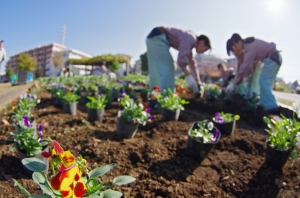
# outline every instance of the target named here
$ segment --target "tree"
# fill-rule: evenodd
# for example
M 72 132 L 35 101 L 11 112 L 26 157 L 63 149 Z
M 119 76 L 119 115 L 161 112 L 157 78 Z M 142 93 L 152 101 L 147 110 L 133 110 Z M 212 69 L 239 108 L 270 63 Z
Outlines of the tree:
M 108 66 L 109 69 L 114 72 L 115 71 L 119 69 L 120 67 L 120 63 L 118 61 L 114 61 L 111 65 Z
M 29 55 L 25 53 L 21 53 L 18 58 L 18 69 L 24 71 L 33 71 L 37 66 L 38 65 L 36 59 L 34 57 L 30 56 Z
M 64 52 L 54 52 L 52 58 L 52 62 L 53 60 L 54 67 L 59 67 L 57 66 L 63 67 L 63 62 Z
M 5 75 L 5 76 L 7 80 L 11 79 L 11 77 L 14 73 L 15 72 L 11 69 L 13 68 L 7 67 L 6 66 Z
M 43 75 L 43 70 L 40 68 L 38 68 L 35 72 L 35 77 L 38 78 L 43 77 L 44 73 Z
M 148 72 L 148 63 L 147 56 L 147 52 L 145 52 L 145 53 L 140 55 L 141 65 L 141 70 L 144 72 Z

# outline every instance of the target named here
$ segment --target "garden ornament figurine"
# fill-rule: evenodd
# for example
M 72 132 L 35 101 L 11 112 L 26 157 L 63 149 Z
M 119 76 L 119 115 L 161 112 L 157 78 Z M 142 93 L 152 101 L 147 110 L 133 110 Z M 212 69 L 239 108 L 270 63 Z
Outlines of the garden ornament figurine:
M 147 49 L 147 54 L 149 73 L 149 92 L 151 92 L 154 86 L 159 86 L 162 90 L 175 89 L 175 82 L 174 78 L 175 74 L 174 63 L 171 54 L 169 50 L 171 46 L 179 51 L 178 55 L 177 62 L 179 66 L 184 74 L 186 82 L 192 90 L 196 93 L 199 91 L 198 83 L 201 83 L 199 76 L 199 73 L 197 65 L 192 53 L 192 49 L 195 48 L 197 53 L 203 53 L 209 49 L 211 49 L 210 41 L 208 37 L 204 35 L 201 35 L 197 37 L 195 33 L 177 28 L 171 27 L 164 27 L 156 27 L 151 31 L 147 37 L 146 41 Z M 189 66 L 191 73 L 187 70 L 187 65 Z
M 274 96 L 272 92 L 272 87 L 278 72 L 282 63 L 282 59 L 280 53 L 276 48 L 276 44 L 272 42 L 271 43 L 252 37 L 246 39 L 242 39 L 240 35 L 235 33 L 227 42 L 227 53 L 230 54 L 230 51 L 234 53 L 240 63 L 238 71 L 234 80 L 232 84 L 228 86 L 227 91 L 232 91 L 236 85 L 240 84 L 244 77 L 248 77 L 253 69 L 253 63 L 256 62 L 263 61 L 264 66 L 261 72 L 259 80 L 260 90 L 260 96 L 259 105 L 265 108 L 268 113 L 273 113 L 279 111 L 279 107 Z

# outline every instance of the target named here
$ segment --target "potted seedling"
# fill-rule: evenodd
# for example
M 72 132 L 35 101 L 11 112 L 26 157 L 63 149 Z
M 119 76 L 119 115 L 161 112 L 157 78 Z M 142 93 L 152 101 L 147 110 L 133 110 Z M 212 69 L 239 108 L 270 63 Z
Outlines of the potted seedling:
M 299 135 L 300 128 L 300 124 L 295 118 L 291 119 L 285 117 L 281 114 L 282 120 L 278 121 L 273 120 L 266 117 L 262 118 L 267 125 L 269 129 L 266 130 L 270 136 L 267 140 L 267 146 L 266 150 L 265 163 L 267 167 L 271 167 L 280 171 L 284 166 L 292 152 L 292 158 L 295 158 L 297 153 L 295 147 L 297 144 L 297 138 Z
M 160 105 L 162 109 L 162 116 L 164 121 L 170 121 L 172 120 L 177 121 L 179 117 L 180 113 L 181 110 L 185 110 L 184 109 L 183 105 L 190 103 L 181 98 L 177 92 L 172 92 L 171 88 L 170 90 L 169 88 L 168 91 L 164 90 L 161 94 L 157 96 L 157 100 Z
M 15 143 L 8 149 L 12 152 L 15 148 L 17 150 L 20 160 L 22 160 L 26 158 L 35 157 L 41 160 L 46 164 L 45 173 L 46 175 L 48 171 L 49 164 L 48 160 L 43 158 L 42 157 L 41 155 L 42 151 L 49 151 L 48 141 L 42 138 L 43 134 L 42 129 L 43 131 L 43 126 L 41 125 L 38 126 L 38 132 L 39 133 L 35 134 L 35 130 L 36 130 L 32 125 L 29 120 L 28 117 L 24 116 L 23 118 L 24 126 L 20 128 L 16 128 L 16 130 L 15 131 L 10 133 L 10 137 L 8 137 L 8 141 L 13 142 Z M 28 170 L 25 166 L 24 168 L 27 174 L 31 175 L 32 171 Z
M 221 132 L 222 136 L 227 136 L 233 134 L 235 129 L 236 123 L 236 121 L 240 119 L 240 116 L 229 113 L 220 112 L 216 112 L 215 117 L 214 116 L 212 120 L 213 120 L 214 124 L 219 130 Z
M 187 150 L 187 155 L 193 159 L 197 161 L 201 162 L 213 148 L 219 141 L 221 134 L 218 129 L 214 126 L 213 122 L 211 122 L 207 120 L 203 120 L 203 121 L 194 122 L 192 126 L 188 132 Z
M 94 122 L 97 120 L 100 122 L 98 123 L 102 123 L 106 104 L 107 102 L 106 95 L 102 94 L 100 94 L 94 97 L 88 96 L 88 99 L 91 101 L 87 103 L 86 104 L 88 115 L 88 121 L 90 122 Z
M 120 102 L 123 108 L 123 110 L 119 112 L 117 123 L 117 125 L 116 134 L 121 137 L 128 138 L 133 138 L 135 135 L 138 129 L 139 124 L 143 125 L 147 124 L 145 123 L 153 118 L 150 114 L 150 108 L 144 108 L 143 104 L 141 103 L 137 103 L 127 95 L 125 94 L 121 99 L 120 97 Z
M 63 101 L 63 106 L 65 113 L 69 113 L 73 115 L 76 115 L 77 105 L 76 101 L 81 97 L 79 96 L 74 93 L 73 93 L 71 89 L 67 88 L 64 93 L 62 97 Z

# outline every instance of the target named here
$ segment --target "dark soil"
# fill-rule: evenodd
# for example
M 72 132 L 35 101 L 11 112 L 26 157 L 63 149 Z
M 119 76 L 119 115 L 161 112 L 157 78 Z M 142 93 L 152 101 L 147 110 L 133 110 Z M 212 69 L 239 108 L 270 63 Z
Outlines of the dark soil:
M 111 108 L 105 111 L 104 119 L 102 124 L 90 124 L 86 122 L 87 116 L 83 105 L 79 105 L 76 117 L 65 113 L 62 109 L 54 107 L 51 102 L 51 94 L 43 90 L 37 95 L 42 101 L 33 112 L 38 124 L 42 123 L 44 127 L 44 137 L 50 137 L 58 141 L 65 150 L 69 150 L 76 155 L 81 154 L 88 162 L 89 170 L 110 163 L 117 163 L 116 167 L 100 179 L 111 180 L 116 176 L 124 174 L 134 176 L 137 180 L 129 185 L 115 188 L 123 193 L 125 197 L 168 197 L 172 198 L 179 197 L 261 197 L 271 198 L 276 197 L 300 197 L 300 158 L 298 157 L 293 161 L 289 160 L 281 172 L 265 167 L 264 162 L 267 136 L 264 132 L 264 126 L 261 120 L 262 114 L 250 115 L 242 112 L 242 104 L 224 108 L 222 101 L 207 102 L 191 99 L 190 104 L 186 106 L 186 110 L 182 111 L 178 121 L 163 122 L 159 111 L 155 111 L 154 120 L 145 126 L 140 126 L 136 136 L 131 139 L 121 139 L 115 135 L 117 115 L 119 107 L 117 102 L 113 102 Z M 187 133 L 194 121 L 213 118 L 215 112 L 220 110 L 229 111 L 240 114 L 242 119 L 237 122 L 237 127 L 233 135 L 221 138 L 219 142 L 201 163 L 187 157 L 186 152 Z M 7 151 L 11 145 L 5 141 L 13 129 L 13 125 L 5 126 L 1 125 L 0 133 L 0 197 L 9 198 L 22 197 L 18 189 L 13 184 L 11 178 L 15 179 L 27 188 L 31 193 L 40 194 L 41 192 L 31 178 L 27 176 L 23 169 L 16 152 Z

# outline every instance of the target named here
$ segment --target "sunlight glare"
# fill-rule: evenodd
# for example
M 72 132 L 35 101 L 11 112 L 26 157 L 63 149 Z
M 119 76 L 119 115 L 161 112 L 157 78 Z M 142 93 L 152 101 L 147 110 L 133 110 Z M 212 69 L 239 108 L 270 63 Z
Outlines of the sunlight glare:
M 270 0 L 268 3 L 268 10 L 273 13 L 275 14 L 280 12 L 282 8 L 283 4 L 283 0 Z

